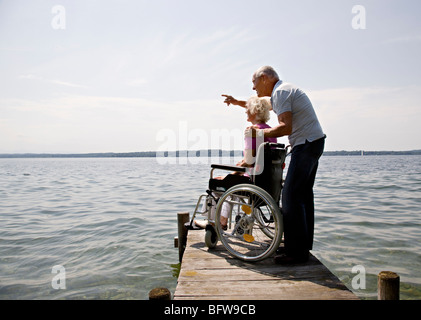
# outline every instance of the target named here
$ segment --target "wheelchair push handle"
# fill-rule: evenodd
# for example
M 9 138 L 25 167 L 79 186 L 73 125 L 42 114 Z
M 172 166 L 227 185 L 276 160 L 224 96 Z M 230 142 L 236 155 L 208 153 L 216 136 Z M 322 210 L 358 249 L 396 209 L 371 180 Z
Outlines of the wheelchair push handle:
M 285 149 L 285 144 L 279 143 L 268 143 L 268 146 L 272 148 L 278 148 Z

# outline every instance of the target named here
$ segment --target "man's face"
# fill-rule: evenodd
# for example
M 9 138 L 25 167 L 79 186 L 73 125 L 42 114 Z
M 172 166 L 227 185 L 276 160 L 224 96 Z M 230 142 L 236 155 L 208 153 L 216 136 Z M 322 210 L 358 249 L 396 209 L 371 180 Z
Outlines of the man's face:
M 264 75 L 260 76 L 261 77 L 256 77 L 256 75 L 254 73 L 252 80 L 253 86 L 253 90 L 255 90 L 257 94 L 258 97 L 262 97 L 267 96 L 267 89 L 264 83 Z

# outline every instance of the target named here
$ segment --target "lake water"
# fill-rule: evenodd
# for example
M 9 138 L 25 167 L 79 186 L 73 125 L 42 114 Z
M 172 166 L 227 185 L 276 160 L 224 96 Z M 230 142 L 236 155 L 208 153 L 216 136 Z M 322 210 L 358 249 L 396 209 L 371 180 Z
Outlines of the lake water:
M 178 250 L 173 247 L 173 239 L 177 235 L 176 212 L 192 211 L 200 194 L 206 190 L 209 177 L 209 164 L 216 161 L 206 160 L 198 165 L 181 158 L 172 160 L 182 163 L 162 165 L 154 158 L 109 158 L 61 159 L 0 159 L 0 299 L 147 299 L 149 290 L 162 285 L 174 292 L 177 279 Z M 401 299 L 421 299 L 421 164 L 421 156 L 398 156 L 332 157 L 324 156 L 321 160 L 315 188 L 316 202 L 316 233 L 313 253 L 352 290 L 362 299 L 377 299 L 377 274 L 381 271 L 395 271 L 401 276 Z M 352 273 L 354 266 L 363 266 L 366 273 L 366 288 L 353 290 L 352 279 L 361 273 Z M 235 163 L 236 159 L 218 159 L 219 163 Z M 57 273 L 52 273 L 53 266 L 63 266 Z M 57 281 L 62 275 L 66 280 Z

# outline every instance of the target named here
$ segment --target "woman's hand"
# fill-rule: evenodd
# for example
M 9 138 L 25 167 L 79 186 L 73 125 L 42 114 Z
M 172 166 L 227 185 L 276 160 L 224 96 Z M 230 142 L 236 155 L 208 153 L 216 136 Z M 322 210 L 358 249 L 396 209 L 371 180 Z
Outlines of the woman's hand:
M 256 138 L 258 129 L 259 130 L 261 130 L 258 126 L 254 125 L 246 128 L 244 134 L 247 137 L 252 138 Z
M 253 165 L 252 164 L 248 164 L 244 159 L 240 161 L 236 164 L 236 166 L 243 167 L 253 167 Z

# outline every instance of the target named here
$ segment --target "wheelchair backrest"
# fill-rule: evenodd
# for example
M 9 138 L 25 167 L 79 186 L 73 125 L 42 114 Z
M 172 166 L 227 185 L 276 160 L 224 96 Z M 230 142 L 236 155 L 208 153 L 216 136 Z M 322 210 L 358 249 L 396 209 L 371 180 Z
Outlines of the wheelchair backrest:
M 258 149 L 254 168 L 252 168 L 250 176 L 254 184 L 267 191 L 277 203 L 279 203 L 283 180 L 283 171 L 286 155 L 287 153 L 284 144 L 264 142 L 260 145 Z

